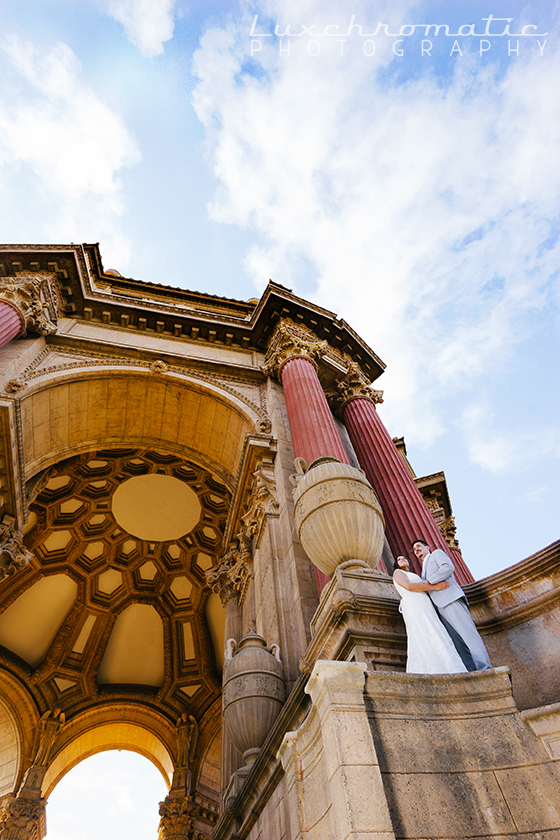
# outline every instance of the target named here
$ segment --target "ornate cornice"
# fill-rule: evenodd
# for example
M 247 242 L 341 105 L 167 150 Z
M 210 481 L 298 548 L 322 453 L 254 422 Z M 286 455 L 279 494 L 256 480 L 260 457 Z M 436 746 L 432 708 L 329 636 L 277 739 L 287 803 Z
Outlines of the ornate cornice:
M 365 399 L 371 402 L 375 405 L 383 402 L 383 391 L 373 389 L 370 382 L 356 363 L 351 362 L 345 375 L 337 384 L 337 392 L 331 395 L 332 400 L 340 412 L 349 402 L 355 399 Z
M 300 329 L 288 319 L 279 322 L 269 344 L 265 359 L 261 369 L 266 375 L 280 379 L 284 364 L 294 358 L 303 358 L 313 363 L 315 368 L 323 353 L 329 348 L 327 342 L 315 339 L 312 334 Z
M 28 330 L 44 335 L 56 333 L 60 304 L 59 295 L 55 275 L 51 273 L 19 273 L 14 276 L 1 278 L 0 285 L 0 299 L 15 309 L 22 319 L 22 328 L 19 336 L 25 336 Z

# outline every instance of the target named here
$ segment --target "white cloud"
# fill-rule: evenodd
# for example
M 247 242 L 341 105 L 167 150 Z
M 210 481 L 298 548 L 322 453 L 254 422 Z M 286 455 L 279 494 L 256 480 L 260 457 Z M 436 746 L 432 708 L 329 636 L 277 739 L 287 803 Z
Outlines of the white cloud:
M 121 170 L 138 162 L 140 155 L 136 142 L 120 118 L 100 99 L 83 78 L 80 63 L 67 44 L 59 43 L 50 50 L 44 50 L 27 41 L 10 36 L 2 42 L 3 61 L 10 84 L 4 86 L 0 101 L 0 175 L 4 182 L 4 213 L 10 208 L 10 177 L 14 176 L 19 190 L 25 182 L 21 172 L 30 171 L 35 181 L 33 195 L 43 197 L 43 205 L 30 203 L 27 209 L 29 218 L 37 214 L 36 228 L 40 230 L 40 236 L 52 241 L 91 241 L 92 234 L 107 241 L 110 255 L 120 263 L 127 260 L 128 246 L 120 230 L 119 219 L 124 210 L 120 177 Z
M 560 249 L 551 232 L 560 213 L 560 95 L 549 81 L 560 73 L 560 54 L 550 41 L 542 57 L 535 42 L 523 41 L 519 57 L 510 60 L 504 73 L 472 53 L 456 59 L 454 76 L 438 79 L 428 59 L 420 67 L 413 53 L 419 42 L 406 42 L 401 66 L 417 69 L 400 82 L 388 39 L 376 38 L 377 55 L 366 60 L 358 37 L 348 39 L 341 57 L 338 42 L 321 40 L 319 57 L 309 57 L 306 38 L 292 40 L 291 53 L 280 56 L 277 41 L 261 38 L 262 48 L 249 60 L 251 17 L 206 33 L 195 59 L 199 82 L 194 94 L 194 107 L 207 132 L 209 154 L 219 186 L 209 208 L 212 219 L 258 230 L 262 244 L 249 250 L 245 266 L 260 288 L 269 276 L 337 312 L 349 322 L 390 365 L 382 381 L 388 397 L 383 412 L 388 423 L 398 416 L 401 430 L 428 444 L 450 424 L 441 414 L 442 399 L 472 388 L 483 372 L 502 370 L 534 327 L 534 315 L 553 303 L 551 285 Z M 282 26 L 347 24 L 349 15 L 309 0 L 304 11 L 279 0 L 262 10 Z M 390 19 L 395 27 L 416 17 L 412 4 L 357 3 L 351 8 L 363 22 Z M 259 31 L 270 31 L 270 22 L 260 16 Z
M 174 29 L 173 10 L 176 0 L 103 0 L 103 4 L 108 14 L 123 25 L 130 41 L 145 55 L 151 57 L 161 54 L 164 50 L 163 44 L 172 38 Z
M 556 426 L 534 430 L 520 429 L 505 431 L 494 428 L 492 410 L 487 402 L 471 404 L 464 413 L 461 421 L 467 438 L 469 456 L 473 462 L 494 473 L 523 471 L 537 462 L 547 459 L 560 457 L 560 431 Z M 541 499 L 544 493 L 541 487 L 526 496 L 534 501 Z

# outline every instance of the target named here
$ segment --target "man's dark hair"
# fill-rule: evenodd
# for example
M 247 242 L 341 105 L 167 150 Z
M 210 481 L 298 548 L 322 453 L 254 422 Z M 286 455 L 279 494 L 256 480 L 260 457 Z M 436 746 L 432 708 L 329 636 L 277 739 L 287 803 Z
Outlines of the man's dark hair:
M 427 542 L 424 540 L 420 538 L 416 538 L 418 539 L 414 539 L 411 544 L 411 548 L 413 549 L 415 544 L 418 543 L 420 543 L 427 547 L 429 547 Z

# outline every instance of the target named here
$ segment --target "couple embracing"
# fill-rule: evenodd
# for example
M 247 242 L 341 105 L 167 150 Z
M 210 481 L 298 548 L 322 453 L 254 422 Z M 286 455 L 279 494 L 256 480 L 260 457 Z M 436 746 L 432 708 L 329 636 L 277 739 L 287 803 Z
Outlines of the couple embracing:
M 458 673 L 492 668 L 487 651 L 470 615 L 466 597 L 454 578 L 454 568 L 451 560 L 440 548 L 431 552 L 425 540 L 417 539 L 412 545 L 413 554 L 423 563 L 421 577 L 410 571 L 409 561 L 402 555 L 397 558 L 398 569 L 394 572 L 393 581 L 401 597 L 400 609 L 406 624 L 408 642 L 407 651 L 407 673 Z

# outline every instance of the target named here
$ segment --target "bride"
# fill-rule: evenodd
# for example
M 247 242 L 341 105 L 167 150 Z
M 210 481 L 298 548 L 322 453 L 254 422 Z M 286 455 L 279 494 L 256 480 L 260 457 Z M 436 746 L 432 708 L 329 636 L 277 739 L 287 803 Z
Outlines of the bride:
M 468 672 L 459 656 L 451 639 L 439 618 L 427 593 L 428 590 L 444 590 L 450 586 L 447 582 L 432 584 L 422 580 L 417 574 L 411 572 L 408 560 L 403 556 L 399 556 L 396 561 L 399 568 L 395 570 L 393 577 L 394 584 L 401 598 L 399 609 L 403 616 L 407 632 L 407 673 L 438 674 Z

